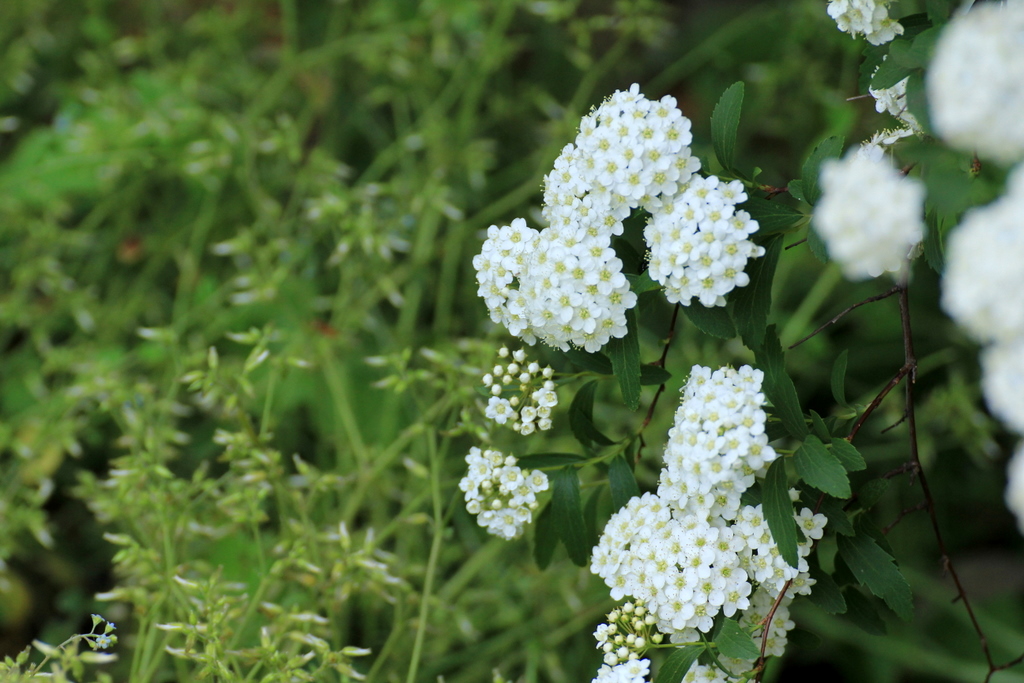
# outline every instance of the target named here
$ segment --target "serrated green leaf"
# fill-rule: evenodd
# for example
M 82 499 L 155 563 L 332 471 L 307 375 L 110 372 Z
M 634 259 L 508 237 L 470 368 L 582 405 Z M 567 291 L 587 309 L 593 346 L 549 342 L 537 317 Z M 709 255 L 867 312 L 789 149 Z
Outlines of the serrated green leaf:
M 779 256 L 781 252 L 783 239 L 781 234 L 768 239 L 764 244 L 765 252 L 763 256 L 748 263 L 746 270 L 750 281 L 746 286 L 735 290 L 733 297 L 733 316 L 736 328 L 748 348 L 758 348 L 763 344 L 764 334 L 771 305 L 772 284 Z
M 806 201 L 804 187 L 802 180 L 792 180 L 786 185 L 790 195 L 796 199 L 802 201 Z
M 910 46 L 908 42 L 900 40 L 892 42 L 888 58 L 880 64 L 872 77 L 870 83 L 870 89 L 877 90 L 891 88 L 910 75 L 915 67 L 907 65 L 899 58 Z
M 867 45 L 863 52 L 863 59 L 859 68 L 858 85 L 859 92 L 864 95 L 868 95 L 871 79 L 876 70 L 882 62 L 888 51 L 886 46 L 877 46 Z
M 846 612 L 847 604 L 838 586 L 832 577 L 821 569 L 816 553 L 811 553 L 808 560 L 810 578 L 816 581 L 810 596 L 811 602 L 830 614 L 841 614 Z
M 586 449 L 593 445 L 602 446 L 610 445 L 614 442 L 597 429 L 593 422 L 593 407 L 595 393 L 598 381 L 594 380 L 583 385 L 577 392 L 570 406 L 569 419 L 571 429 L 575 437 Z
M 832 441 L 830 447 L 833 453 L 839 460 L 848 472 L 860 471 L 866 469 L 866 464 L 863 457 L 856 448 L 847 439 L 837 438 Z
M 641 375 L 641 362 L 639 348 L 639 336 L 637 327 L 635 311 L 630 309 L 625 312 L 628 330 L 625 337 L 611 339 L 606 346 L 614 373 L 618 379 L 624 402 L 629 409 L 636 410 L 639 406 L 641 387 L 640 379 Z
M 760 651 L 750 635 L 734 620 L 726 618 L 722 623 L 721 631 L 715 636 L 715 642 L 721 655 L 738 659 L 757 659 L 760 655 Z
M 543 570 L 549 565 L 559 540 L 559 536 L 555 527 L 552 512 L 552 505 L 548 505 L 539 513 L 534 526 L 534 558 L 539 568 Z
M 642 294 L 646 292 L 661 289 L 662 285 L 654 281 L 649 275 L 649 271 L 645 270 L 644 272 L 638 275 L 627 274 L 625 275 L 630 286 L 631 291 L 638 295 Z
M 862 485 L 858 492 L 857 504 L 862 509 L 867 510 L 874 506 L 886 491 L 890 483 L 890 479 L 874 479 Z
M 832 436 L 825 422 L 817 412 L 813 410 L 808 410 L 811 420 L 811 429 L 814 435 L 818 437 L 823 443 L 828 444 L 832 442 Z
M 822 501 L 818 509 L 820 513 L 825 515 L 828 521 L 826 527 L 840 534 L 852 536 L 855 532 L 854 527 L 850 520 L 847 512 L 843 509 L 843 505 L 839 501 L 834 498 L 826 496 Z
M 894 559 L 880 547 L 872 537 L 864 532 L 853 536 L 837 536 L 839 553 L 860 584 L 865 586 L 876 596 L 881 598 L 901 619 L 908 620 L 913 616 L 913 604 L 912 595 L 909 585 L 896 565 Z
M 804 200 L 813 205 L 817 202 L 820 197 L 821 191 L 819 183 L 820 166 L 826 159 L 838 157 L 842 152 L 845 139 L 837 135 L 826 139 L 817 145 L 803 165 L 802 176 Z
M 575 468 L 571 466 L 556 470 L 551 474 L 552 494 L 551 506 L 554 526 L 559 537 L 565 546 L 571 561 L 578 566 L 586 566 L 591 548 L 587 542 L 586 526 L 581 506 L 579 479 Z
M 563 467 L 567 465 L 582 463 L 587 459 L 583 456 L 570 453 L 556 453 L 541 453 L 533 454 L 517 457 L 517 466 L 523 469 L 548 469 L 556 467 Z
M 771 201 L 758 197 L 749 197 L 739 208 L 747 211 L 753 219 L 757 221 L 759 227 L 756 234 L 760 236 L 789 232 L 795 230 L 808 219 L 807 215 L 796 209 L 777 201 Z
M 823 492 L 841 499 L 849 498 L 852 492 L 846 471 L 835 455 L 831 453 L 820 439 L 813 434 L 809 434 L 794 455 L 793 459 L 796 471 L 803 481 Z
M 844 407 L 848 406 L 845 396 L 845 379 L 848 357 L 848 350 L 844 349 L 839 355 L 834 362 L 831 374 L 831 390 L 834 398 L 839 405 Z
M 853 587 L 844 590 L 842 594 L 848 607 L 847 616 L 853 623 L 870 635 L 882 636 L 886 634 L 886 627 L 877 610 L 870 600 Z
M 733 339 L 736 335 L 736 329 L 728 312 L 725 307 L 706 307 L 695 301 L 689 305 L 681 308 L 690 322 L 701 331 L 716 338 L 725 339 Z
M 711 124 L 712 142 L 717 159 L 724 169 L 732 170 L 734 163 L 736 140 L 744 92 L 744 82 L 737 82 L 730 86 L 723 94 L 714 108 L 711 118 Z
M 609 484 L 611 495 L 613 511 L 617 511 L 627 504 L 631 498 L 639 496 L 640 492 L 632 469 L 626 459 L 624 454 L 619 453 L 609 464 Z
M 754 349 L 757 365 L 764 373 L 763 389 L 766 396 L 771 402 L 778 416 L 787 430 L 793 437 L 802 440 L 809 432 L 801 411 L 795 386 L 785 371 L 784 358 L 774 325 L 766 328 L 763 346 L 759 349 Z
M 808 229 L 806 237 L 808 247 L 814 257 L 822 263 L 829 263 L 829 257 L 827 247 L 820 235 L 814 228 L 813 217 L 812 222 Z
M 698 657 L 705 649 L 705 645 L 692 645 L 676 649 L 662 662 L 653 683 L 680 683 Z
M 797 543 L 798 529 L 794 518 L 792 502 L 788 491 L 789 487 L 785 467 L 785 458 L 780 457 L 771 464 L 762 483 L 762 509 L 770 530 L 782 557 L 791 567 L 797 567 L 798 562 Z
M 664 367 L 648 364 L 641 365 L 641 373 L 640 382 L 642 386 L 658 385 L 663 384 L 670 380 L 672 376 Z
M 592 353 L 579 349 L 570 347 L 568 351 L 562 352 L 565 357 L 574 365 L 582 369 L 605 375 L 613 375 L 612 362 L 603 354 L 598 352 Z

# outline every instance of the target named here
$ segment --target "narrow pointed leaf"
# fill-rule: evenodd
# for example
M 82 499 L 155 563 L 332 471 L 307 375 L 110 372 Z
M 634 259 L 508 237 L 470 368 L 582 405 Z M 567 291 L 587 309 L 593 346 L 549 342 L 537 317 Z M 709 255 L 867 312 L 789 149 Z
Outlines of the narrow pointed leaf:
M 746 210 L 759 225 L 757 235 L 764 236 L 796 230 L 802 222 L 806 221 L 808 216 L 797 209 L 784 204 L 778 201 L 770 201 L 760 197 L 751 197 L 738 208 Z
M 598 352 L 592 353 L 579 349 L 570 347 L 568 351 L 562 352 L 571 363 L 579 368 L 600 374 L 607 375 L 613 374 L 612 362 L 603 354 Z
M 671 379 L 672 375 L 662 367 L 649 364 L 645 364 L 641 366 L 641 375 L 640 379 L 641 385 L 647 386 L 664 384 Z
M 782 246 L 783 236 L 776 236 L 769 239 L 764 243 L 765 255 L 748 263 L 746 270 L 750 280 L 746 286 L 738 289 L 733 297 L 734 304 L 733 315 L 736 328 L 748 348 L 759 348 L 762 344 L 772 301 L 771 297 L 772 285 L 778 260 Z
M 816 581 L 810 596 L 811 601 L 820 608 L 830 614 L 841 614 L 847 612 L 847 605 L 842 593 L 832 576 L 823 571 L 820 567 L 817 557 L 817 553 L 811 553 L 808 559 L 810 577 Z
M 795 438 L 802 440 L 809 432 L 800 409 L 799 401 L 794 384 L 786 373 L 782 350 L 775 332 L 775 325 L 766 328 L 763 347 L 754 350 L 758 367 L 764 372 L 763 391 L 774 407 L 776 413 L 788 432 Z
M 680 683 L 699 656 L 705 649 L 704 645 L 692 645 L 676 649 L 663 661 L 654 680 L 654 683 Z
M 848 405 L 845 395 L 845 379 L 848 357 L 848 350 L 844 349 L 839 355 L 834 363 L 831 374 L 831 390 L 834 398 L 839 405 L 845 407 Z
M 713 110 L 711 121 L 712 141 L 716 156 L 723 169 L 733 170 L 737 134 L 744 92 L 744 85 L 741 81 L 732 85 L 725 91 Z
M 540 569 L 547 569 L 559 540 L 559 536 L 555 526 L 552 512 L 553 506 L 548 504 L 538 515 L 534 528 L 534 559 Z
M 882 636 L 886 634 L 886 627 L 873 602 L 860 593 L 856 588 L 848 587 L 842 593 L 848 608 L 846 615 L 853 623 L 870 635 Z
M 795 469 L 803 481 L 821 491 L 841 499 L 849 498 L 852 492 L 846 470 L 835 455 L 827 449 L 823 442 L 816 436 L 812 434 L 807 436 L 803 443 L 797 450 L 793 458 Z
M 689 305 L 682 307 L 684 313 L 692 324 L 706 334 L 722 339 L 733 339 L 736 335 L 736 329 L 728 312 L 724 307 L 706 307 L 695 301 Z
M 896 565 L 894 559 L 879 546 L 871 536 L 865 533 L 859 533 L 855 536 L 837 536 L 839 552 L 849 568 L 858 581 L 878 597 L 882 598 L 889 607 L 902 619 L 909 620 L 913 614 L 912 594 L 909 585 Z
M 639 406 L 641 387 L 640 379 L 641 375 L 641 364 L 639 348 L 639 336 L 636 320 L 635 311 L 631 309 L 626 311 L 626 315 L 628 331 L 625 337 L 611 339 L 606 346 L 611 362 L 614 373 L 618 379 L 624 402 L 630 410 L 636 410 Z
M 790 566 L 796 567 L 798 563 L 797 544 L 798 529 L 794 520 L 793 507 L 788 491 L 789 487 L 785 467 L 785 458 L 780 457 L 771 464 L 762 485 L 762 508 L 769 528 L 783 558 Z
M 817 412 L 813 410 L 808 410 L 811 420 L 811 431 L 816 436 L 825 444 L 831 443 L 832 439 L 832 436 L 825 422 Z
M 611 494 L 613 511 L 620 510 L 631 498 L 641 495 L 632 469 L 626 460 L 625 454 L 619 454 L 609 463 L 609 483 Z
M 734 620 L 726 618 L 722 623 L 721 631 L 715 636 L 715 643 L 723 656 L 739 659 L 755 659 L 759 657 L 760 651 L 750 635 Z
M 559 537 L 563 541 L 571 561 L 578 566 L 585 566 L 588 561 L 590 547 L 587 542 L 586 524 L 582 513 L 579 481 L 575 467 L 569 466 L 554 471 L 550 478 L 552 483 L 552 509 L 553 523 Z
M 859 452 L 855 446 L 845 439 L 839 438 L 835 438 L 830 445 L 832 452 L 839 460 L 848 472 L 860 471 L 866 469 L 866 464 L 863 457 Z
M 814 149 L 805 162 L 802 169 L 802 188 L 805 201 L 813 205 L 820 199 L 821 189 L 819 183 L 820 166 L 824 160 L 841 156 L 845 140 L 839 136 L 834 136 L 824 140 Z
M 566 465 L 577 464 L 584 461 L 585 457 L 577 454 L 567 453 L 539 453 L 522 456 L 517 458 L 517 465 L 523 469 L 544 469 L 548 468 L 561 467 Z
M 603 434 L 593 423 L 593 407 L 595 393 L 598 381 L 594 380 L 583 385 L 577 392 L 570 406 L 569 419 L 571 429 L 577 440 L 587 449 L 592 445 L 607 446 L 614 442 Z

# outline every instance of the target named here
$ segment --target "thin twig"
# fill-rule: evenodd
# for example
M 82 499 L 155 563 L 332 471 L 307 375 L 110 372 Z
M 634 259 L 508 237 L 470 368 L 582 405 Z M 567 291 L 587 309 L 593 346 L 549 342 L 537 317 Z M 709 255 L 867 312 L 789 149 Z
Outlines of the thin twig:
M 883 535 L 887 535 L 892 529 L 908 515 L 914 512 L 924 510 L 926 509 L 927 505 L 926 501 L 922 501 L 914 506 L 906 508 L 899 513 L 895 520 L 882 529 Z
M 805 237 L 799 240 L 788 245 L 784 248 L 784 250 L 788 250 L 801 244 L 805 242 L 809 239 Z
M 852 441 L 864 423 L 887 395 L 912 369 L 907 365 L 904 365 L 890 381 L 882 391 L 874 398 L 854 425 L 849 435 L 847 436 L 847 440 Z
M 831 325 L 836 323 L 843 317 L 860 306 L 887 298 L 895 294 L 899 291 L 899 286 L 894 286 L 893 288 L 882 294 L 870 297 L 852 305 L 841 312 L 828 321 L 823 324 L 811 333 L 788 347 L 791 350 L 818 334 Z
M 759 683 L 763 674 L 766 657 L 766 649 L 770 626 L 775 614 L 788 590 L 792 584 L 792 579 L 787 580 L 779 594 L 775 600 L 770 611 L 762 623 L 763 627 L 761 640 L 760 655 L 755 666 L 757 673 L 754 679 L 755 683 Z
M 643 434 L 644 431 L 651 421 L 657 404 L 661 395 L 665 391 L 666 384 L 662 383 L 658 388 L 639 431 L 639 446 L 636 453 L 634 465 L 639 463 L 642 451 L 646 444 Z M 667 336 L 662 353 L 660 358 L 651 365 L 664 368 L 668 352 L 672 341 L 674 337 L 674 332 L 678 318 L 680 307 L 677 303 L 674 308 Z

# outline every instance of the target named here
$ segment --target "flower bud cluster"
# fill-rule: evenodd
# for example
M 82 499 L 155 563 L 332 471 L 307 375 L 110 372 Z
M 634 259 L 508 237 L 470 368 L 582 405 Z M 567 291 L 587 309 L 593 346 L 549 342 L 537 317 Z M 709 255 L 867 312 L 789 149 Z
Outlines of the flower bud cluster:
M 478 524 L 492 534 L 508 540 L 521 535 L 524 525 L 532 521 L 532 511 L 537 508 L 536 494 L 547 489 L 549 485 L 547 476 L 539 470 L 521 470 L 514 455 L 505 456 L 500 452 L 472 447 L 466 458 L 468 472 L 460 482 L 460 488 L 465 494 L 467 510 L 478 517 Z
M 661 644 L 664 635 L 657 632 L 653 627 L 657 620 L 654 614 L 648 611 L 642 601 L 624 603 L 622 607 L 614 609 L 607 616 L 607 622 L 600 625 L 593 635 L 598 642 L 597 646 L 604 654 L 603 660 L 605 664 L 612 667 L 623 662 L 639 659 L 651 644 Z
M 484 416 L 500 424 L 507 424 L 515 431 L 523 435 L 528 435 L 539 429 L 543 431 L 552 427 L 551 410 L 559 403 L 553 378 L 554 370 L 549 366 L 543 368 L 536 362 L 527 362 L 526 352 L 521 349 L 511 353 L 511 361 L 506 365 L 496 364 L 489 373 L 483 374 L 482 382 L 491 395 Z M 510 355 L 508 348 L 502 347 L 499 351 L 499 359 L 508 359 Z
M 854 37 L 862 33 L 871 45 L 880 45 L 888 42 L 904 32 L 903 26 L 897 21 L 889 17 L 888 12 L 889 0 L 831 0 L 827 9 L 827 14 L 836 21 L 838 28 Z
M 601 666 L 593 683 L 646 683 L 650 668 L 650 660 L 645 658 L 631 660 L 612 666 L 605 664 Z

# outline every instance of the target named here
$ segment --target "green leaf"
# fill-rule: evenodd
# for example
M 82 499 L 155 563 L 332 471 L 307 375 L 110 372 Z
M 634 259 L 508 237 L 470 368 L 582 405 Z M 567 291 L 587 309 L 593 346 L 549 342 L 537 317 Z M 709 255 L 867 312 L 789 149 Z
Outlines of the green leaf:
M 825 515 L 828 521 L 826 527 L 840 534 L 853 536 L 855 532 L 853 525 L 850 520 L 848 513 L 845 511 L 841 502 L 834 498 L 826 496 L 819 507 L 819 512 Z
M 814 149 L 805 162 L 802 169 L 802 176 L 804 200 L 813 205 L 819 200 L 821 192 L 819 182 L 820 165 L 827 159 L 838 157 L 842 152 L 844 144 L 844 138 L 840 136 L 833 136 L 824 140 Z
M 517 457 L 517 466 L 523 469 L 546 469 L 581 463 L 587 459 L 583 456 L 570 453 L 538 453 Z
M 773 324 L 766 329 L 763 346 L 759 349 L 754 349 L 758 366 L 764 373 L 763 389 L 766 396 L 771 402 L 786 429 L 794 438 L 802 440 L 809 432 L 800 409 L 799 401 L 794 384 L 786 373 L 783 355 Z
M 938 211 L 929 211 L 926 220 L 926 231 L 924 239 L 924 257 L 929 266 L 937 273 L 942 273 L 944 268 L 944 250 L 942 236 L 942 232 L 943 220 Z
M 555 526 L 552 512 L 553 506 L 548 504 L 540 513 L 537 518 L 534 531 L 534 558 L 539 568 L 543 570 L 549 565 L 559 540 L 559 536 Z
M 839 355 L 834 363 L 831 374 L 831 390 L 834 398 L 839 405 L 844 407 L 848 406 L 845 396 L 845 379 L 848 357 L 848 350 L 844 349 Z
M 803 481 L 817 489 L 841 499 L 849 498 L 852 493 L 846 471 L 835 455 L 830 452 L 819 438 L 812 434 L 807 436 L 803 443 L 797 450 L 793 458 L 795 469 Z
M 852 622 L 870 635 L 882 636 L 886 634 L 886 627 L 877 610 L 870 600 L 853 587 L 850 587 L 841 592 L 848 607 L 847 615 Z
M 933 130 L 930 118 L 930 114 L 925 87 L 925 79 L 923 71 L 917 70 L 908 77 L 906 96 L 906 109 L 915 117 L 923 131 L 927 134 L 931 134 Z
M 873 75 L 886 56 L 888 51 L 885 46 L 877 46 L 867 45 L 863 52 L 863 59 L 859 67 L 858 86 L 858 91 L 867 96 L 871 80 Z
M 888 57 L 879 67 L 870 80 L 870 89 L 877 90 L 891 88 L 910 75 L 914 68 L 905 64 L 898 58 L 893 57 L 897 54 L 901 54 L 901 46 L 906 45 L 909 49 L 909 44 L 905 41 L 894 41 Z
M 639 496 L 640 492 L 632 469 L 628 463 L 624 454 L 620 453 L 610 461 L 608 472 L 613 511 L 617 511 L 627 504 L 631 498 Z
M 810 597 L 811 601 L 820 608 L 830 614 L 841 614 L 846 612 L 847 604 L 838 586 L 832 577 L 821 569 L 816 553 L 811 553 L 808 560 L 810 578 L 815 581 Z
M 727 618 L 723 621 L 721 629 L 714 639 L 719 651 L 723 656 L 739 659 L 757 659 L 760 655 L 760 651 L 750 635 L 735 621 Z
M 593 422 L 593 408 L 595 392 L 599 380 L 593 380 L 583 385 L 576 394 L 570 406 L 569 415 L 570 426 L 576 439 L 587 449 L 593 445 L 602 446 L 610 445 L 614 442 L 597 429 Z
M 642 294 L 646 292 L 661 289 L 662 285 L 654 281 L 649 275 L 649 271 L 646 270 L 639 275 L 625 274 L 629 283 L 631 291 L 638 295 Z
M 612 247 L 615 252 L 617 257 L 622 261 L 622 272 L 636 277 L 640 270 L 643 258 L 637 250 L 628 240 L 623 237 L 615 237 L 612 242 Z
M 829 263 L 829 257 L 827 247 L 817 230 L 814 229 L 813 218 L 812 222 L 808 229 L 806 236 L 808 247 L 814 257 L 819 261 L 823 263 Z
M 803 182 L 800 180 L 791 180 L 788 184 L 787 188 L 791 196 L 800 201 L 806 201 L 806 196 Z
M 747 286 L 737 289 L 733 297 L 734 306 L 733 313 L 736 329 L 743 339 L 746 346 L 753 349 L 762 346 L 767 321 L 771 306 L 772 285 L 779 256 L 781 252 L 783 239 L 780 234 L 767 240 L 764 244 L 765 252 L 763 256 L 748 263 L 746 270 L 750 280 Z
M 568 351 L 562 352 L 571 363 L 579 368 L 600 374 L 607 375 L 613 375 L 612 362 L 603 354 L 598 352 L 592 353 L 579 349 L 570 347 Z
M 658 385 L 663 384 L 670 380 L 672 376 L 664 367 L 648 364 L 641 365 L 641 373 L 640 382 L 642 386 Z
M 832 436 L 825 422 L 817 412 L 813 410 L 808 410 L 811 420 L 811 427 L 812 433 L 820 439 L 823 443 L 828 444 L 832 442 Z
M 653 683 L 680 683 L 698 657 L 705 649 L 705 645 L 692 645 L 674 649 L 662 663 L 655 678 Z
M 860 471 L 866 469 L 866 464 L 863 457 L 854 445 L 845 439 L 835 438 L 830 445 L 832 452 L 839 460 L 848 472 Z
M 706 307 L 695 301 L 689 305 L 681 308 L 683 312 L 693 325 L 706 334 L 722 339 L 733 339 L 736 335 L 736 329 L 728 312 L 724 307 Z
M 639 337 L 634 309 L 630 309 L 625 312 L 628 330 L 626 337 L 611 339 L 606 346 L 614 372 L 618 379 L 624 402 L 630 410 L 636 410 L 639 406 L 641 387 L 640 379 L 641 375 L 641 364 L 639 348 Z
M 714 108 L 711 118 L 711 125 L 712 141 L 717 159 L 724 169 L 733 170 L 736 140 L 744 92 L 744 82 L 737 82 L 730 86 L 723 94 Z
M 859 533 L 853 537 L 845 536 L 837 536 L 839 553 L 857 580 L 874 594 L 882 599 L 901 619 L 908 620 L 913 616 L 912 594 L 909 585 L 898 568 L 893 558 L 881 548 L 871 536 L 866 533 Z
M 738 208 L 746 210 L 759 225 L 756 235 L 765 236 L 778 233 L 790 232 L 797 229 L 801 223 L 807 220 L 808 216 L 797 209 L 788 206 L 778 201 L 771 201 L 758 197 L 751 197 Z
M 593 548 L 598 544 L 600 535 L 602 530 L 598 525 L 598 507 L 600 503 L 602 490 L 601 488 L 595 488 L 587 498 L 584 508 L 584 519 L 586 524 L 587 540 L 588 547 Z
M 789 565 L 795 568 L 798 564 L 797 541 L 798 529 L 794 518 L 792 502 L 789 496 L 789 489 L 785 466 L 785 458 L 780 457 L 771 464 L 762 483 L 762 508 L 769 528 L 783 558 Z
M 886 491 L 890 483 L 890 479 L 875 479 L 865 483 L 858 491 L 857 503 L 860 508 L 867 510 L 874 506 Z
M 587 542 L 586 526 L 581 507 L 579 479 L 575 467 L 569 466 L 554 471 L 550 477 L 553 492 L 551 502 L 553 521 L 556 531 L 565 546 L 571 561 L 578 566 L 586 566 L 591 548 Z

